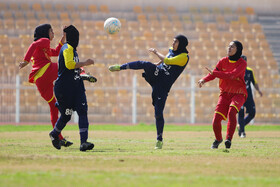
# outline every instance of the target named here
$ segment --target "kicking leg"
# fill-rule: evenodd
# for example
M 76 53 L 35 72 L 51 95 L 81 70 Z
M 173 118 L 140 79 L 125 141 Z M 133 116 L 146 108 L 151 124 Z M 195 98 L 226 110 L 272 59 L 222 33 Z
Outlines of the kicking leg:
M 144 69 L 145 71 L 151 69 L 151 67 L 155 68 L 157 66 L 153 64 L 153 63 L 145 61 L 135 61 L 127 63 L 126 63 L 122 65 L 113 65 L 109 67 L 109 69 L 111 72 L 123 70 L 128 69 L 133 69 L 135 70 Z

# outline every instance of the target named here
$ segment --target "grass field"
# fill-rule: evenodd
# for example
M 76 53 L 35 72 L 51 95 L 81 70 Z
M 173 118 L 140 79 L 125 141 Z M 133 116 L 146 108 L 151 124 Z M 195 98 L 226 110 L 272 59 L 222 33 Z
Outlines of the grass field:
M 162 150 L 154 150 L 156 133 L 154 125 L 139 124 L 134 126 L 112 125 L 90 125 L 89 140 L 95 144 L 93 151 L 79 152 L 79 133 L 77 125 L 68 125 L 63 132 L 64 136 L 68 136 L 75 144 L 70 147 L 57 150 L 52 147 L 48 134 L 51 129 L 51 125 L 39 125 L 35 126 L 25 125 L 18 126 L 0 125 L 0 186 L 6 187 L 13 186 L 58 186 L 62 187 L 71 186 L 197 186 L 273 186 L 280 186 L 280 126 L 264 125 L 246 127 L 247 138 L 241 139 L 235 134 L 232 144 L 232 148 L 227 151 L 222 143 L 219 149 L 215 150 L 210 149 L 214 137 L 211 126 L 202 126 L 188 125 L 182 126 L 166 125 L 164 133 L 164 144 Z

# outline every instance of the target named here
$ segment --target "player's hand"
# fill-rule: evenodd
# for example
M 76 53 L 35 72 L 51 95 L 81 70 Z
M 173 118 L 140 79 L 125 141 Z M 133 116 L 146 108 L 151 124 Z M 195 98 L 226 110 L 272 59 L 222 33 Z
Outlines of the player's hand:
M 64 32 L 64 29 L 68 27 L 69 25 L 68 26 L 64 26 L 63 29 L 63 34 L 61 39 L 61 43 L 63 43 L 63 45 L 66 41 L 66 32 Z
M 198 82 L 199 89 L 200 88 L 201 88 L 205 82 L 205 80 L 204 79 L 200 79 Z
M 95 62 L 91 59 L 88 59 L 84 62 L 86 62 L 86 65 L 93 65 L 94 63 Z
M 149 52 L 153 52 L 155 55 L 157 52 L 158 51 L 154 48 L 150 48 L 149 50 L 148 48 Z
M 19 65 L 19 69 L 21 69 L 27 65 L 29 63 L 27 62 L 20 62 Z
M 207 67 L 204 68 L 212 75 L 213 73 L 213 71 Z
M 258 91 L 259 94 L 262 98 L 263 95 L 261 91 Z

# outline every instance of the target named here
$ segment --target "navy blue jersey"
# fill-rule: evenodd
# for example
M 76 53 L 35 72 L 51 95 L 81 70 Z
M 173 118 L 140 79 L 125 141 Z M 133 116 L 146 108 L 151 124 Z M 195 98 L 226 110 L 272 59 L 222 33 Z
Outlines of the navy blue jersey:
M 59 66 L 58 71 L 58 77 L 55 83 L 54 88 L 55 95 L 57 99 L 56 105 L 61 113 L 70 113 L 66 111 L 76 111 L 78 112 L 83 111 L 87 111 L 87 104 L 84 84 L 82 79 L 80 75 L 80 69 L 75 67 L 77 62 L 79 62 L 78 55 L 72 46 L 68 44 L 64 44 L 61 49 L 58 62 Z
M 159 82 L 164 90 L 168 92 L 176 80 L 180 75 L 183 71 L 188 63 L 189 59 L 189 57 L 187 53 L 182 53 L 178 55 L 174 55 L 172 49 L 169 49 L 169 53 L 168 54 L 164 60 L 164 63 L 162 63 L 158 66 L 157 67 L 156 71 L 155 72 L 155 76 L 157 73 L 157 69 L 160 73 L 159 74 Z
M 78 54 L 77 53 L 73 48 L 72 46 L 66 43 L 62 47 L 60 51 L 58 62 L 58 77 L 55 83 L 56 87 L 59 87 L 60 90 L 67 93 L 74 93 L 77 91 L 85 91 L 84 84 L 82 79 L 80 75 L 80 70 L 79 68 L 75 68 L 76 63 L 79 62 Z
M 248 98 L 246 99 L 250 98 L 248 99 L 253 99 L 252 89 L 251 86 L 251 82 L 255 87 L 255 85 L 257 82 L 255 78 L 253 70 L 251 68 L 247 67 L 246 70 L 244 78 L 246 84 L 246 88 L 248 93 Z

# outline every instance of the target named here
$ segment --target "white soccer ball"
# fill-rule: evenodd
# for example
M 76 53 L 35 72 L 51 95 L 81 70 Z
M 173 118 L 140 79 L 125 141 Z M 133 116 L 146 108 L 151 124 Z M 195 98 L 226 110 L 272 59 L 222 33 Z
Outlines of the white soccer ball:
M 119 32 L 121 27 L 121 23 L 117 18 L 111 17 L 112 18 L 108 18 L 104 23 L 104 27 L 105 31 L 109 34 L 115 34 Z

